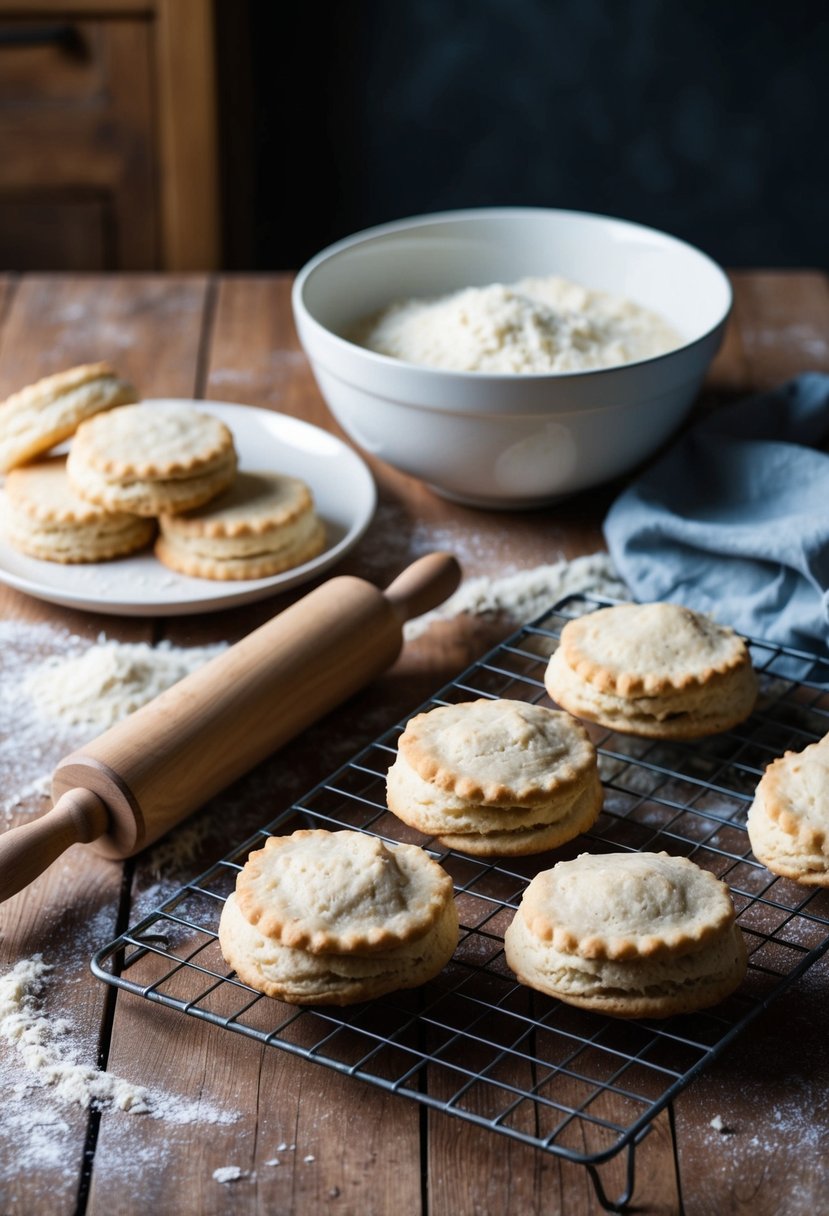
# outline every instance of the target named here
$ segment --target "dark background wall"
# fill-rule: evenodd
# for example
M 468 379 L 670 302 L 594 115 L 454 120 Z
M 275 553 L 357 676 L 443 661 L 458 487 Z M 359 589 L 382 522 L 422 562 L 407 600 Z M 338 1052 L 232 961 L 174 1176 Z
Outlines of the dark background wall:
M 228 68 L 226 97 L 249 88 L 250 131 L 230 140 L 230 163 L 244 164 L 249 140 L 249 180 L 241 168 L 235 178 L 239 207 L 230 206 L 229 263 L 267 269 L 293 268 L 331 240 L 377 222 L 439 209 L 496 204 L 544 205 L 597 211 L 646 222 L 690 240 L 729 266 L 829 265 L 826 132 L 829 115 L 829 5 L 823 0 L 405 0 L 345 0 L 291 5 L 252 0 L 247 12 L 250 65 L 245 81 Z

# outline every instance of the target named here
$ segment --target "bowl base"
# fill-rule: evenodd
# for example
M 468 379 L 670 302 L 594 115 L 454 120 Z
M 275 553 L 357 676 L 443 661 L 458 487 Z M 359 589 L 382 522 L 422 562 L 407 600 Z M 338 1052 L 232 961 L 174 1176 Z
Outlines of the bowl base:
M 485 510 L 512 511 L 530 511 L 554 505 L 572 496 L 576 491 L 533 497 L 509 498 L 501 496 L 472 496 L 453 492 L 431 483 L 426 482 L 427 487 L 441 498 L 462 505 Z

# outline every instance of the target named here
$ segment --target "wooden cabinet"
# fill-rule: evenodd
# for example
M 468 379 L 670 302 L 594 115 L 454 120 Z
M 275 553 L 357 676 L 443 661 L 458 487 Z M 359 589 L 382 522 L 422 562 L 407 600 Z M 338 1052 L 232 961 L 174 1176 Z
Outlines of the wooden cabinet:
M 213 269 L 219 263 L 219 196 L 212 0 L 103 0 L 84 3 L 55 0 L 0 0 L 0 269 L 94 270 Z

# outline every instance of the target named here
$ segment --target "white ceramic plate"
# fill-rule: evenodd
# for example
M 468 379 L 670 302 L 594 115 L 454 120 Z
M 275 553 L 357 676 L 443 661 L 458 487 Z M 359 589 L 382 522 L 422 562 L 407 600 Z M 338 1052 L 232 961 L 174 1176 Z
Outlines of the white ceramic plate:
M 153 399 L 145 403 L 162 410 L 176 404 L 187 404 L 220 418 L 232 430 L 242 469 L 273 469 L 300 477 L 312 488 L 318 513 L 326 526 L 327 544 L 323 552 L 309 562 L 277 575 L 261 579 L 226 582 L 188 577 L 173 572 L 157 561 L 150 551 L 132 557 L 85 565 L 63 565 L 30 558 L 0 541 L 0 582 L 40 599 L 73 608 L 129 616 L 181 615 L 200 613 L 255 601 L 309 580 L 331 567 L 355 546 L 367 528 L 376 506 L 376 491 L 370 471 L 358 455 L 337 438 L 319 428 L 286 415 L 242 405 L 196 400 Z

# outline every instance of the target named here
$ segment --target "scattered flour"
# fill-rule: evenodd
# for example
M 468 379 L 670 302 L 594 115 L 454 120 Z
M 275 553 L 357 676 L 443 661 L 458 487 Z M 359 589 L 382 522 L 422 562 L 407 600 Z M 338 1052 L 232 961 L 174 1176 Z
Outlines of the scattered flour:
M 38 954 L 31 958 L 22 960 L 0 978 L 0 1037 L 15 1046 L 21 1063 L 34 1085 L 52 1087 L 56 1101 L 65 1104 L 75 1103 L 83 1107 L 111 1105 L 133 1113 L 150 1112 L 149 1092 L 122 1079 L 79 1062 L 75 1050 L 69 1041 L 70 1023 L 63 1018 L 49 1018 L 38 1010 L 38 1000 L 50 968 Z
M 76 656 L 51 655 L 25 680 L 25 687 L 41 714 L 70 726 L 101 732 L 134 711 L 226 649 L 224 644 L 205 647 L 178 648 L 165 641 L 154 647 L 144 643 L 123 643 L 99 638 L 98 643 Z
M 487 616 L 506 616 L 521 624 L 540 614 L 557 600 L 569 594 L 590 593 L 603 597 L 625 599 L 629 597 L 628 589 L 616 573 L 609 556 L 603 552 L 568 561 L 564 560 L 498 577 L 481 576 L 464 581 L 454 595 L 436 609 L 404 624 L 405 640 L 413 640 L 422 635 L 435 621 L 451 619 L 465 613 Z
M 482 287 L 472 287 L 435 299 L 412 299 L 395 302 L 359 326 L 354 339 L 371 350 L 415 364 L 468 372 L 500 373 L 555 373 L 614 366 L 661 354 L 680 345 L 681 339 L 662 317 L 628 299 L 583 287 L 557 276 L 526 278 L 509 285 L 497 283 Z
M 206 1103 L 155 1091 L 84 1063 L 80 1057 L 90 1051 L 65 1017 L 44 1012 L 42 998 L 53 968 L 39 954 L 22 960 L 0 977 L 0 1044 L 6 1048 L 0 1057 L 0 1088 L 4 1096 L 0 1125 L 11 1150 L 0 1155 L 0 1182 L 13 1180 L 23 1172 L 55 1168 L 70 1172 L 76 1165 L 72 1148 L 67 1151 L 66 1137 L 70 1130 L 68 1112 L 74 1107 L 139 1114 L 175 1125 L 195 1123 L 232 1124 L 239 1118 L 235 1113 L 220 1110 Z
M 67 631 L 42 624 L 11 620 L 0 621 L 0 787 L 3 793 L 0 815 L 7 817 L 20 806 L 33 812 L 47 808 L 51 773 L 58 760 L 226 648 L 222 645 L 181 649 L 164 642 L 155 647 L 142 643 L 116 643 L 101 635 L 93 644 Z

